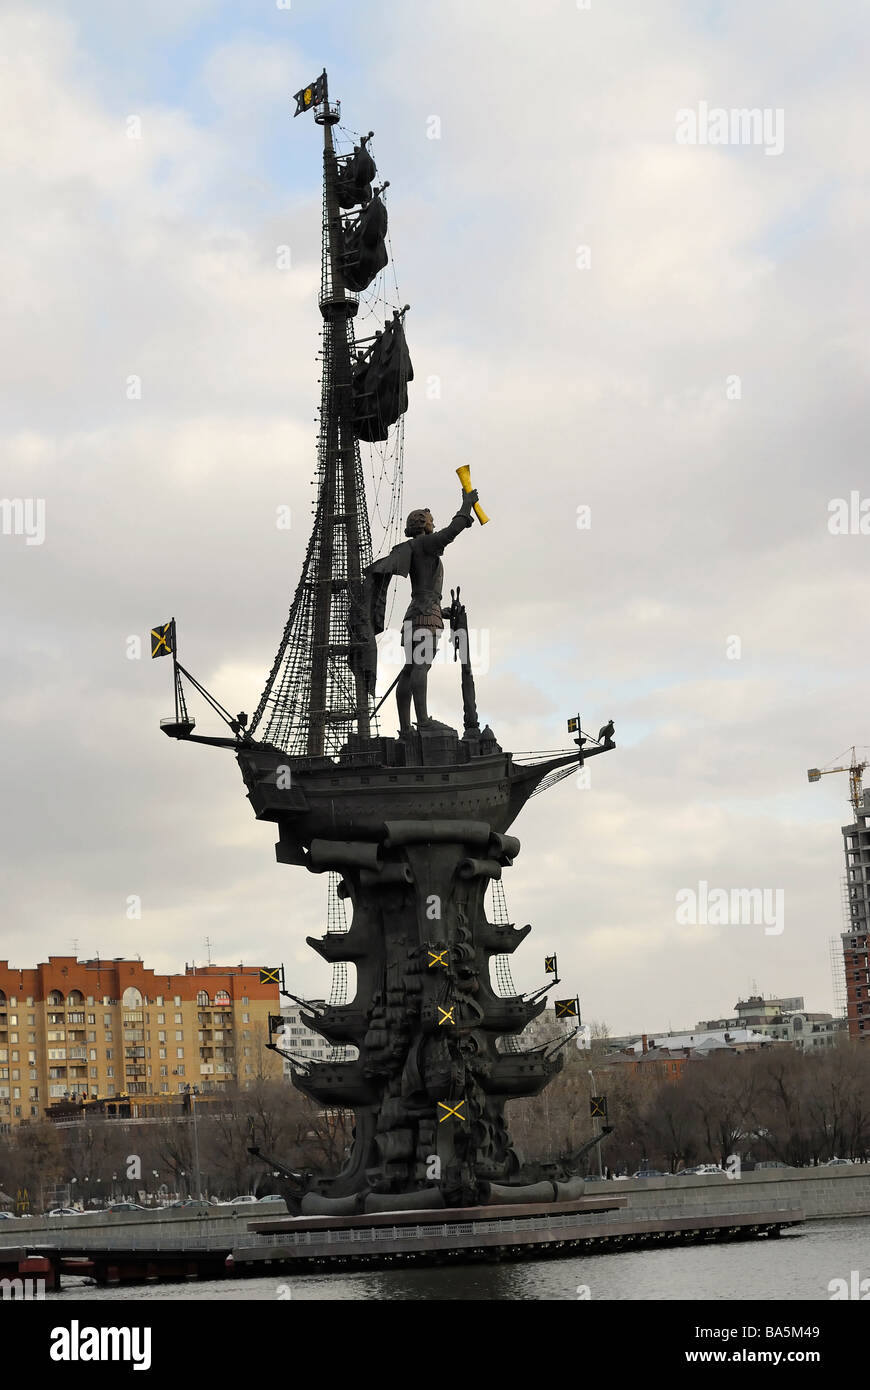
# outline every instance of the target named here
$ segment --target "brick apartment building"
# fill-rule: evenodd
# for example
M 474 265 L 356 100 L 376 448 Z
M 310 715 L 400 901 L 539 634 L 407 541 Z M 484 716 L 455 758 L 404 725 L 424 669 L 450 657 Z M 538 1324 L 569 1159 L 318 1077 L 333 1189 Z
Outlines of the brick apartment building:
M 261 984 L 257 967 L 186 966 L 183 975 L 161 974 L 145 967 L 140 960 L 80 961 L 74 956 L 54 956 L 32 968 L 15 968 L 0 960 L 0 1131 L 44 1118 L 49 1106 L 60 1101 L 120 1097 L 170 1097 L 195 1085 L 201 1093 L 219 1090 L 230 1084 L 246 1085 L 261 1076 L 281 1077 L 281 1059 L 268 1049 L 268 1016 L 279 1012 L 278 984 Z

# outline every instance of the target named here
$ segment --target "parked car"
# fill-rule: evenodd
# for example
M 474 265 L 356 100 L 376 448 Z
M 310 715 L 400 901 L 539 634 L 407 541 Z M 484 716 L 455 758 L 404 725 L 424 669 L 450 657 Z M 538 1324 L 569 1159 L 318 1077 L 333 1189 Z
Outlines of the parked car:
M 846 1158 L 842 1158 L 834 1157 L 821 1166 L 840 1166 L 844 1165 L 849 1166 L 853 1166 L 853 1160 Z
M 249 1204 L 256 1203 L 258 1199 L 253 1195 L 242 1195 L 230 1200 L 228 1204 L 233 1205 Z
M 51 1218 L 54 1217 L 79 1216 L 85 1214 L 76 1208 L 66 1207 L 59 1207 L 48 1211 L 47 1216 Z
M 639 1170 L 632 1175 L 635 1179 L 646 1178 L 657 1178 L 671 1176 L 658 1170 L 646 1169 L 648 1170 Z
M 148 1209 L 138 1204 L 129 1202 L 119 1202 L 111 1204 L 106 1210 L 110 1213 L 132 1211 L 144 1211 Z
M 784 1169 L 790 1166 L 780 1161 L 766 1160 L 755 1163 L 756 1169 Z
M 18 1219 L 16 1214 L 8 1211 L 0 1211 L 0 1220 L 5 1219 Z
M 267 1203 L 284 1203 L 284 1198 L 276 1194 L 270 1194 L 257 1199 L 258 1204 Z

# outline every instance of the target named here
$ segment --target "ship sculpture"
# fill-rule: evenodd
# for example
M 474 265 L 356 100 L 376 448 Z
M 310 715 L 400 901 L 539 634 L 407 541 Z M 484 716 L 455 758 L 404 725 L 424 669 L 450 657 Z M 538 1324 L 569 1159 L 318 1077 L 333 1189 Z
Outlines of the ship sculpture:
M 322 370 L 314 518 L 300 577 L 274 662 L 254 715 L 231 716 L 178 662 L 174 622 L 154 630 L 151 643 L 174 660 L 176 710 L 163 729 L 173 737 L 234 748 L 256 818 L 277 826 L 277 860 L 294 871 L 326 875 L 331 885 L 329 930 L 308 942 L 334 970 L 335 987 L 328 1003 L 309 1006 L 303 1020 L 331 1044 L 330 1060 L 295 1059 L 294 1083 L 327 1112 L 354 1112 L 353 1145 L 340 1172 L 299 1178 L 301 1210 L 308 1213 L 450 1206 L 578 1195 L 572 1163 L 525 1167 L 512 1145 L 505 1119 L 505 1102 L 539 1093 L 563 1063 L 564 1031 L 546 1045 L 523 1049 L 518 1036 L 546 1006 L 546 991 L 557 981 L 555 956 L 548 959 L 549 982 L 528 996 L 517 993 L 510 980 L 509 959 L 532 928 L 508 922 L 501 880 L 522 848 L 511 830 L 527 799 L 614 745 L 612 723 L 594 740 L 571 719 L 574 745 L 545 757 L 506 753 L 489 724 L 479 725 L 464 606 L 458 584 L 444 602 L 442 555 L 451 569 L 459 566 L 473 523 L 487 520 L 462 464 L 456 514 L 439 528 L 427 507 L 411 511 L 401 539 L 402 427 L 413 372 L 404 329 L 408 306 L 389 303 L 387 182 L 378 183 L 371 134 L 346 137 L 324 74 L 296 95 L 296 115 L 312 110 L 323 135 Z M 405 661 L 396 685 L 397 735 L 380 733 L 384 697 L 377 697 L 377 635 L 386 626 L 391 595 L 409 580 L 412 599 L 402 625 Z M 461 729 L 431 718 L 427 704 L 427 672 L 447 625 L 460 666 Z M 202 738 L 187 712 L 184 681 L 188 680 L 230 726 L 229 738 Z M 372 556 L 372 518 L 383 524 L 382 557 Z M 370 455 L 371 515 L 367 502 L 361 442 Z M 356 997 L 344 998 L 347 964 L 356 967 Z M 575 1001 L 561 1000 L 559 1011 L 580 1022 Z M 274 1046 L 281 1047 L 280 1022 L 276 1017 Z M 497 910 L 487 916 L 487 891 Z

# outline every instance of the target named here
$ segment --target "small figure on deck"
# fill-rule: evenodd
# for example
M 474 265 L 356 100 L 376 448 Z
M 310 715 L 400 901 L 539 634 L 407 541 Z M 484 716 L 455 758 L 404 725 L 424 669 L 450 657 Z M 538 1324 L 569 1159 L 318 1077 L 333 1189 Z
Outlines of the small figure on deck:
M 411 601 L 404 618 L 402 631 L 405 664 L 397 683 L 396 696 L 401 736 L 411 731 L 411 705 L 413 701 L 418 730 L 434 730 L 447 727 L 429 717 L 427 705 L 428 674 L 437 652 L 438 637 L 451 610 L 442 606 L 444 573 L 441 557 L 446 546 L 472 524 L 472 511 L 479 494 L 464 491 L 460 509 L 445 528 L 436 531 L 429 509 L 416 509 L 408 517 L 405 534 L 409 539 L 393 548 L 390 554 L 368 568 L 372 583 L 371 608 L 375 633 L 383 631 L 387 586 L 394 575 L 410 576 L 412 589 Z

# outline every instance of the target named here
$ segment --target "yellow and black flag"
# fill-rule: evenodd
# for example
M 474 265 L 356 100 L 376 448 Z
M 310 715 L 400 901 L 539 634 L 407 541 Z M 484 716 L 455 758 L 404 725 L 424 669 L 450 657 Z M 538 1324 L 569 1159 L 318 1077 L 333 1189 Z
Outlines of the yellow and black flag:
M 326 96 L 326 74 L 324 73 L 313 82 L 294 94 L 297 104 L 294 117 L 322 103 Z
M 545 973 L 557 974 L 557 959 L 555 955 L 545 957 Z
M 607 1100 L 606 1096 L 592 1096 L 590 1099 L 590 1116 L 593 1118 L 601 1118 L 605 1120 L 608 1118 L 607 1105 Z
M 579 715 L 576 717 L 569 718 L 567 722 L 568 731 L 572 733 L 580 732 L 580 720 Z
M 555 1011 L 556 1018 L 579 1018 L 579 999 L 576 997 L 572 999 L 554 1001 Z
M 173 654 L 175 650 L 175 628 L 174 619 L 151 630 L 151 659 L 158 657 Z
M 259 984 L 275 984 L 280 986 L 280 967 L 259 967 Z
M 268 1018 L 269 1028 L 269 1034 L 277 1034 L 285 1025 L 285 1018 L 281 1015 L 272 1015 L 270 1014 Z

